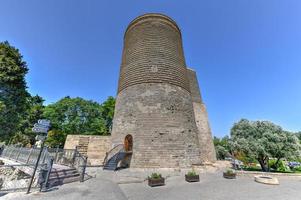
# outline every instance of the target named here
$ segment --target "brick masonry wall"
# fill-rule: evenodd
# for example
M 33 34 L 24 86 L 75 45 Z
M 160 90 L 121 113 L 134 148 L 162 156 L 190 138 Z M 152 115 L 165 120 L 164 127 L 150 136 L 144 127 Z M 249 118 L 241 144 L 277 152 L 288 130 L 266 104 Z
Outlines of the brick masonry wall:
M 133 153 L 131 163 L 131 167 L 144 167 L 148 168 L 159 167 L 189 167 L 193 164 L 200 164 L 200 156 L 198 135 L 190 92 L 189 82 L 187 76 L 187 70 L 182 45 L 181 33 L 177 25 L 173 20 L 166 16 L 158 14 L 146 14 L 135 19 L 131 22 L 126 31 L 124 38 L 124 46 L 120 74 L 118 92 L 115 109 L 115 115 L 113 123 L 112 138 L 113 145 L 123 143 L 125 136 L 130 133 L 133 137 Z
M 193 164 L 200 164 L 200 160 L 199 143 L 197 135 L 197 128 L 194 119 L 194 112 L 192 108 L 192 103 L 190 93 L 180 87 L 169 84 L 155 83 L 146 83 L 128 87 L 119 93 L 116 101 L 114 122 L 113 120 L 112 141 L 113 145 L 123 143 L 125 137 L 129 134 L 133 136 L 133 153 L 131 163 L 131 167 L 144 168 L 162 168 L 189 167 Z
M 183 88 L 189 91 L 189 85 L 186 74 L 186 66 L 182 46 L 181 34 L 180 31 L 174 22 L 169 18 L 165 16 L 152 14 L 150 15 L 144 15 L 134 20 L 129 26 L 125 34 L 124 46 L 121 65 L 119 83 L 118 92 L 130 86 L 143 83 L 169 83 Z
M 111 141 L 110 136 L 105 136 L 75 135 L 68 135 L 65 144 L 64 149 L 75 149 L 75 147 L 79 145 L 79 142 L 81 138 L 88 138 L 89 142 L 88 141 L 88 146 L 86 154 L 88 157 L 88 164 L 93 165 L 99 165 L 103 164 L 103 161 L 107 152 L 111 149 Z
M 201 161 L 204 162 L 215 162 L 216 160 L 216 154 L 212 138 L 212 135 L 210 127 L 207 113 L 205 105 L 202 100 L 200 92 L 200 90 L 195 70 L 189 69 L 188 68 L 187 73 L 190 85 L 191 94 L 193 103 L 194 112 L 196 124 L 198 128 L 198 135 L 200 147 L 201 155 Z

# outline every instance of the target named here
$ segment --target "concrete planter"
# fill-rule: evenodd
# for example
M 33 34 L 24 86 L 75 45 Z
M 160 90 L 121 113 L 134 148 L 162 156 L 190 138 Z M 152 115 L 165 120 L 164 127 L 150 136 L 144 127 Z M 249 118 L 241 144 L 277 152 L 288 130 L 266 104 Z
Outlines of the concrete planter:
M 266 176 L 255 176 L 254 178 L 256 182 L 264 184 L 273 185 L 279 185 L 279 182 L 277 178 L 276 177 Z
M 152 187 L 158 186 L 162 186 L 165 185 L 165 179 L 164 178 L 160 178 L 156 179 L 149 178 L 148 181 L 148 185 Z
M 200 181 L 199 176 L 199 175 L 192 176 L 188 176 L 186 173 L 185 178 L 185 180 L 188 182 L 199 182 Z
M 236 173 L 228 173 L 224 172 L 223 175 L 224 178 L 229 179 L 236 179 Z

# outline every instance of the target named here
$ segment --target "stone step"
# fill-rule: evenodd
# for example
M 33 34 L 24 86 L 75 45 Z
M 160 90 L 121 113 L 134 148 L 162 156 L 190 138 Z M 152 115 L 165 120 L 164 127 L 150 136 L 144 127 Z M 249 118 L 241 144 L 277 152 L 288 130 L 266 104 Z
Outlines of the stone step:
M 61 180 L 75 177 L 79 177 L 81 175 L 78 173 L 74 173 L 76 174 L 70 174 L 57 177 L 51 177 L 49 178 L 49 182 L 53 181 L 54 180 Z
M 50 181 L 49 182 L 49 186 L 52 187 L 65 184 L 73 182 L 76 182 L 80 180 L 80 176 L 74 176 L 76 177 L 71 177 L 59 179 L 53 179 Z
M 50 178 L 55 178 L 64 177 L 66 176 L 79 174 L 77 170 L 71 170 L 67 171 L 63 171 L 51 172 L 50 174 Z

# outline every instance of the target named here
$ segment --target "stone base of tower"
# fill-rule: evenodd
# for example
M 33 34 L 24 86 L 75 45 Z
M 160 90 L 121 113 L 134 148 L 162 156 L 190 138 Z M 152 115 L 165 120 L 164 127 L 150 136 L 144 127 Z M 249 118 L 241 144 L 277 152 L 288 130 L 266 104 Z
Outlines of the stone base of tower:
M 116 100 L 115 111 L 115 115 L 113 123 L 112 138 L 112 144 L 116 145 L 124 143 L 125 137 L 130 134 L 133 138 L 132 153 L 130 167 L 137 168 L 185 168 L 190 167 L 194 164 L 200 164 L 200 154 L 198 132 L 194 118 L 194 113 L 190 93 L 180 87 L 167 84 L 155 84 L 145 83 L 132 86 L 125 89 L 120 92 Z
M 196 123 L 199 131 L 199 135 L 198 135 L 200 147 L 201 155 L 201 159 L 202 163 L 211 163 L 216 162 L 216 155 L 215 148 L 213 143 L 211 131 L 208 119 L 208 117 L 205 105 L 202 103 L 193 102 L 193 104 L 195 116 Z

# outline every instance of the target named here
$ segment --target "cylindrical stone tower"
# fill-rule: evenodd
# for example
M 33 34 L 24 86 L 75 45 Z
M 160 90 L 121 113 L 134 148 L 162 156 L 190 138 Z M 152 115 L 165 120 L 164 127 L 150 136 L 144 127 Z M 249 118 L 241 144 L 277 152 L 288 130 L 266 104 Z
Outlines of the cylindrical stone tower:
M 132 144 L 132 157 L 130 165 L 132 167 L 164 168 L 175 167 L 189 167 L 193 164 L 200 164 L 200 152 L 198 134 L 198 129 L 195 121 L 190 88 L 182 45 L 181 33 L 176 23 L 167 16 L 159 14 L 145 14 L 133 20 L 129 25 L 124 36 L 124 44 L 117 97 L 116 102 L 112 133 L 112 145 L 122 144 L 130 136 Z

